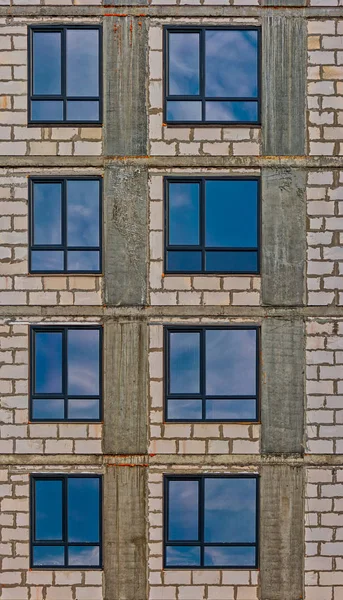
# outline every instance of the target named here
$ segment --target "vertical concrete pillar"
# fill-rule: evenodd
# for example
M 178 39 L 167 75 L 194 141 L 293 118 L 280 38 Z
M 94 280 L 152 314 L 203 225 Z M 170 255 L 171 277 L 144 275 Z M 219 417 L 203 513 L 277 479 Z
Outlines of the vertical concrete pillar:
M 105 585 L 104 600 L 147 600 L 147 538 L 146 515 L 147 481 L 147 469 L 143 467 L 107 466 L 104 478 L 104 507 L 103 512 L 104 534 L 104 579 Z
M 286 465 L 262 466 L 261 472 L 260 499 L 260 537 L 261 543 L 260 552 L 261 600 L 299 600 L 304 597 L 303 584 L 304 522 L 304 474 L 303 467 L 294 467 Z
M 138 156 L 147 154 L 147 83 L 148 63 L 148 32 L 147 19 L 143 17 L 124 16 L 108 16 L 104 18 L 104 156 Z
M 306 20 L 300 16 L 285 16 L 276 14 L 263 16 L 262 23 L 262 125 L 263 155 L 304 155 L 306 147 L 306 81 L 307 59 L 307 33 Z M 304 6 L 304 2 L 274 1 L 269 0 L 263 5 L 268 6 Z
M 147 323 L 138 321 L 124 322 L 106 321 L 104 328 L 105 372 L 104 425 L 104 432 L 103 445 L 105 454 L 142 454 L 147 453 L 148 447 L 147 398 L 147 358 L 148 354 L 147 341 Z
M 262 424 L 261 441 L 262 453 L 303 453 L 304 435 L 304 409 L 305 331 L 303 319 L 288 320 L 281 318 L 267 318 L 262 325 L 262 358 L 263 362 L 261 380 L 261 420 Z
M 306 171 L 301 169 L 265 168 L 262 171 L 262 301 L 263 305 L 290 306 L 303 305 L 305 298 L 306 235 Z
M 148 192 L 148 173 L 146 167 L 113 164 L 106 166 L 104 176 L 104 227 L 105 249 L 104 256 L 105 266 L 104 291 L 106 305 L 142 305 L 146 304 L 147 284 L 147 214 Z

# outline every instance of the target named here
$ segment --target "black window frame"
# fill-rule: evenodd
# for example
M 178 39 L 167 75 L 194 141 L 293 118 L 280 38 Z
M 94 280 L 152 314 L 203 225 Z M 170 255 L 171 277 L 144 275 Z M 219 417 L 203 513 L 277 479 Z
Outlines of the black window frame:
M 99 474 L 82 473 L 60 474 L 35 473 L 30 475 L 30 515 L 29 519 L 30 535 L 30 569 L 35 570 L 103 570 L 103 508 L 103 476 Z M 95 478 L 99 480 L 99 543 L 93 543 L 89 542 L 85 543 L 75 542 L 68 543 L 68 513 L 67 480 L 73 478 Z M 49 540 L 43 542 L 35 540 L 35 520 L 36 515 L 35 506 L 35 480 L 47 480 L 62 481 L 62 519 L 63 541 L 53 542 Z M 54 546 L 64 546 L 64 551 L 65 565 L 38 566 L 33 564 L 33 550 L 34 546 Z M 71 546 L 99 546 L 99 565 L 68 566 L 68 548 Z
M 196 475 L 184 474 L 176 475 L 166 474 L 163 478 L 163 568 L 169 570 L 254 570 L 259 568 L 259 531 L 260 509 L 260 475 L 257 473 L 251 474 L 247 473 L 229 474 L 225 473 L 207 474 Z M 255 544 L 237 543 L 204 543 L 204 480 L 209 478 L 232 479 L 256 479 L 256 511 Z M 199 523 L 198 527 L 199 539 L 196 541 L 168 541 L 168 528 L 169 496 L 168 485 L 171 480 L 199 481 L 198 502 L 198 507 Z M 236 547 L 240 546 L 256 548 L 256 558 L 255 565 L 230 566 L 204 565 L 204 546 L 211 546 Z M 193 546 L 200 547 L 200 566 L 192 566 L 176 565 L 171 566 L 167 565 L 166 556 L 166 552 L 167 546 Z
M 246 275 L 259 276 L 261 273 L 261 176 L 191 176 L 189 177 L 165 176 L 164 182 L 164 273 L 170 275 L 176 275 L 191 274 L 195 276 L 210 275 L 226 276 L 227 275 Z M 257 181 L 257 248 L 239 247 L 207 247 L 205 243 L 205 230 L 206 222 L 205 217 L 206 185 L 206 181 Z M 199 183 L 199 245 L 170 245 L 169 240 L 169 183 Z M 240 252 L 256 250 L 257 254 L 257 271 L 231 271 L 205 270 L 206 251 L 209 250 L 215 252 L 229 251 L 236 252 Z M 201 251 L 202 255 L 202 269 L 198 271 L 177 270 L 167 269 L 168 259 L 168 251 L 179 251 L 183 252 L 192 251 Z
M 70 25 L 62 24 L 57 24 L 51 25 L 45 24 L 28 26 L 28 93 L 27 98 L 28 122 L 28 126 L 39 127 L 48 127 L 52 126 L 61 127 L 88 127 L 101 126 L 103 121 L 103 45 L 102 24 L 70 24 Z M 67 96 L 66 91 L 66 29 L 95 29 L 99 31 L 99 96 L 83 96 L 81 97 Z M 61 95 L 33 95 L 33 35 L 35 31 L 40 32 L 61 32 Z M 67 100 L 86 101 L 99 101 L 99 119 L 88 121 L 66 121 L 66 106 Z M 32 120 L 31 113 L 31 100 L 59 100 L 63 101 L 63 120 L 60 121 Z
M 168 25 L 163 27 L 163 68 L 164 72 L 163 83 L 163 121 L 167 126 L 174 127 L 212 127 L 216 126 L 227 127 L 246 127 L 257 128 L 261 127 L 262 109 L 262 43 L 261 26 L 247 25 L 198 25 Z M 258 92 L 256 98 L 215 97 L 215 98 L 205 96 L 205 79 L 206 75 L 204 46 L 205 42 L 205 30 L 220 30 L 257 31 L 258 35 L 257 56 L 257 76 Z M 199 46 L 199 79 L 200 91 L 199 95 L 170 95 L 168 90 L 169 82 L 169 48 L 168 33 L 179 31 L 186 33 L 199 33 L 200 37 Z M 205 102 L 212 99 L 218 101 L 253 101 L 257 103 L 257 121 L 205 121 Z M 171 100 L 188 101 L 201 101 L 202 105 L 202 119 L 198 121 L 171 121 L 167 119 L 167 102 Z
M 76 275 L 101 275 L 103 268 L 103 177 L 95 175 L 88 175 L 86 176 L 36 177 L 35 176 L 29 177 L 28 204 L 28 240 L 29 244 L 28 269 L 29 274 L 42 275 L 47 274 L 71 276 Z M 99 246 L 68 246 L 67 241 L 67 181 L 99 181 Z M 61 199 L 61 244 L 55 245 L 48 245 L 44 244 L 34 245 L 34 184 L 51 183 L 61 184 L 62 188 Z M 64 252 L 64 266 L 62 270 L 45 269 L 44 271 L 32 269 L 32 251 L 36 250 L 45 251 L 55 250 Z M 67 263 L 68 251 L 93 251 L 99 251 L 99 270 L 67 270 Z
M 88 325 L 84 324 L 80 325 L 70 324 L 72 325 L 30 325 L 29 340 L 29 421 L 33 423 L 98 423 L 103 421 L 103 405 L 104 399 L 103 388 L 103 369 L 104 359 L 103 336 L 103 329 L 102 325 Z M 73 399 L 99 399 L 99 418 L 95 419 L 68 419 L 68 401 L 69 397 L 67 388 L 68 378 L 68 357 L 67 330 L 91 330 L 99 330 L 99 395 L 85 397 L 85 394 L 80 396 L 76 395 L 69 395 Z M 36 359 L 35 348 L 35 332 L 55 332 L 62 333 L 62 355 L 61 359 L 62 365 L 62 394 L 34 394 L 35 378 L 35 363 Z M 39 419 L 33 417 L 33 401 L 47 399 L 47 398 L 64 400 L 64 419 L 47 419 L 49 418 Z
M 186 326 L 168 325 L 164 326 L 163 344 L 164 380 L 164 421 L 170 423 L 260 423 L 260 417 L 260 347 L 261 327 L 258 325 L 245 325 L 202 325 Z M 249 396 L 245 397 L 237 395 L 232 396 L 228 395 L 223 396 L 217 395 L 206 395 L 206 331 L 209 330 L 254 330 L 256 333 L 256 396 Z M 170 372 L 170 362 L 169 358 L 170 354 L 169 348 L 170 332 L 175 332 L 190 333 L 199 332 L 200 336 L 200 390 L 199 394 L 169 394 Z M 255 419 L 251 420 L 235 419 L 206 419 L 206 400 L 211 398 L 216 399 L 220 398 L 225 399 L 253 399 L 256 403 L 256 412 Z M 202 400 L 202 419 L 174 419 L 168 418 L 168 401 L 171 399 L 197 399 Z

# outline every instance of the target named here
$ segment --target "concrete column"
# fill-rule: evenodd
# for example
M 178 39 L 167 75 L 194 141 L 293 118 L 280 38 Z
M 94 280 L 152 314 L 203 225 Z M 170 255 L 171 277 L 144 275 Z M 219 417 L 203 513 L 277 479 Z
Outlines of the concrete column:
M 147 364 L 148 348 L 147 323 L 138 321 L 128 322 L 121 322 L 107 321 L 104 328 L 105 370 L 104 424 L 104 436 L 103 440 L 104 454 L 143 454 L 147 452 L 148 448 L 147 377 Z
M 301 17 L 289 17 L 276 15 L 266 16 L 262 18 L 262 128 L 263 154 L 268 156 L 289 155 L 304 155 L 306 147 L 306 81 L 307 59 L 307 31 L 306 20 Z M 268 0 L 264 6 L 304 6 L 304 1 L 295 3 L 283 0 L 275 1 Z
M 303 453 L 304 435 L 304 393 L 305 347 L 305 331 L 303 319 L 289 320 L 278 318 L 268 318 L 262 322 L 262 363 L 261 386 L 261 420 L 262 424 L 261 441 L 261 447 L 262 453 Z
M 265 168 L 262 172 L 262 301 L 263 305 L 282 306 L 295 306 L 304 304 L 305 296 L 306 237 L 306 171 L 301 169 Z
M 104 254 L 105 268 L 104 286 L 105 300 L 106 305 L 142 305 L 146 304 L 147 282 L 147 235 L 148 172 L 146 167 L 140 166 L 127 166 L 114 164 L 106 166 L 104 176 L 104 224 L 105 250 Z
M 104 504 L 103 513 L 104 535 L 104 579 L 105 585 L 104 600 L 147 600 L 147 538 L 146 515 L 147 481 L 147 471 L 146 467 L 107 466 L 104 478 Z
M 147 154 L 147 93 L 148 59 L 148 30 L 147 19 L 143 17 L 125 16 L 107 16 L 104 20 L 104 156 L 138 156 Z M 131 4 L 143 4 L 143 2 L 136 1 Z
M 260 562 L 261 584 L 261 600 L 299 600 L 304 597 L 303 584 L 304 521 L 304 472 L 302 467 L 293 467 L 285 465 L 271 466 L 262 466 L 261 472 L 260 499 Z

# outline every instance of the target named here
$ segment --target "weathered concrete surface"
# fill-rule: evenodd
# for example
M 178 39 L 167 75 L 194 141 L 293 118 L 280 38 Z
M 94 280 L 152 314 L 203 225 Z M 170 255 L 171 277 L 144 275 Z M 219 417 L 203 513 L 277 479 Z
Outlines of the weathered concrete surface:
M 307 3 L 307 0 L 262 0 L 262 3 L 261 1 L 262 6 L 281 7 L 289 8 L 290 7 L 306 7 Z
M 306 232 L 306 171 L 301 169 L 289 169 L 267 168 L 262 170 L 262 301 L 263 305 L 282 306 L 299 306 L 305 303 Z
M 306 146 L 306 76 L 307 54 L 307 24 L 305 19 L 300 17 L 287 18 L 279 15 L 271 16 L 265 15 L 262 20 L 262 146 L 264 155 L 304 155 Z
M 107 16 L 104 20 L 104 150 L 104 156 L 129 156 L 147 155 L 147 87 L 146 83 L 148 70 L 148 26 L 146 18 L 121 16 Z
M 104 537 L 103 547 L 104 555 L 104 579 L 105 583 L 104 600 L 147 600 L 147 544 L 146 509 L 147 487 L 147 469 L 143 467 L 107 466 L 104 477 L 104 507 L 103 511 Z
M 142 305 L 146 304 L 147 282 L 147 220 L 148 178 L 147 167 L 137 166 L 128 167 L 116 164 L 105 168 L 104 179 L 104 234 L 105 242 L 104 261 L 105 265 L 104 294 L 106 305 Z
M 304 321 L 300 319 L 287 320 L 280 318 L 268 318 L 263 321 L 261 338 L 262 348 L 261 391 L 261 420 L 262 424 L 261 439 L 262 453 L 303 453 L 304 433 L 304 393 L 305 349 L 305 332 Z
M 126 322 L 116 322 L 110 321 L 105 323 L 104 330 L 104 358 L 105 362 L 104 379 L 105 396 L 104 401 L 104 431 L 103 446 L 105 454 L 143 454 L 148 451 L 147 394 L 147 358 L 148 354 L 147 323 L 138 321 Z
M 262 466 L 261 470 L 260 493 L 260 562 L 261 584 L 261 600 L 299 600 L 304 597 L 303 588 L 303 537 L 304 525 L 303 521 L 304 507 L 304 479 L 302 467 L 284 466 Z

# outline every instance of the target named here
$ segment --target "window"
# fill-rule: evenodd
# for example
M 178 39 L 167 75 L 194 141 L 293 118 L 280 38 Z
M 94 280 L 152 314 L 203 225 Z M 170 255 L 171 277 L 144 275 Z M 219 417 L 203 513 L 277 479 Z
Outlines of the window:
M 30 405 L 30 421 L 97 421 L 101 419 L 102 380 L 102 329 L 96 326 L 45 327 L 31 327 L 31 346 L 30 350 L 31 362 L 30 391 L 31 400 Z
M 258 327 L 166 327 L 165 332 L 165 420 L 170 421 L 226 421 L 241 422 L 258 420 L 258 336 Z
M 165 273 L 216 273 L 259 274 L 260 201 L 259 182 L 258 178 L 235 179 L 231 178 L 168 178 L 165 182 L 165 196 L 166 200 L 165 215 L 166 244 L 165 251 Z
M 198 123 L 207 124 L 258 124 L 260 120 L 259 82 L 260 76 L 260 33 L 258 27 L 166 27 L 165 32 L 166 68 L 165 73 L 165 123 L 194 125 Z
M 164 498 L 165 496 L 164 533 L 165 546 L 164 551 L 164 567 L 187 568 L 257 568 L 258 564 L 257 532 L 258 526 L 258 477 L 253 475 L 218 475 L 214 476 L 165 476 Z
M 101 124 L 101 107 L 101 30 L 99 26 L 42 26 L 29 28 L 29 123 L 34 124 L 48 125 L 75 124 Z
M 100 273 L 102 268 L 101 261 L 102 231 L 101 182 L 99 178 L 59 178 L 55 179 L 30 179 L 30 190 L 29 243 L 30 247 L 29 262 L 29 273 Z
M 31 568 L 102 568 L 101 547 L 102 528 L 101 521 L 102 487 L 101 476 L 79 475 L 33 475 L 31 479 Z

